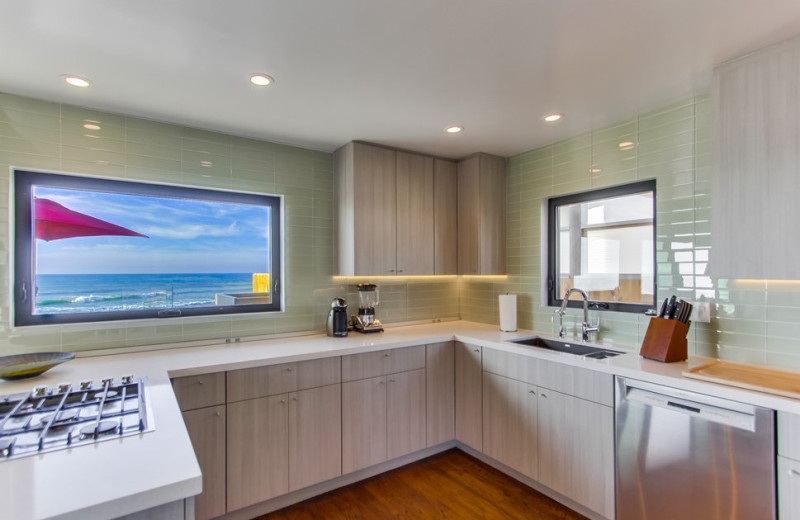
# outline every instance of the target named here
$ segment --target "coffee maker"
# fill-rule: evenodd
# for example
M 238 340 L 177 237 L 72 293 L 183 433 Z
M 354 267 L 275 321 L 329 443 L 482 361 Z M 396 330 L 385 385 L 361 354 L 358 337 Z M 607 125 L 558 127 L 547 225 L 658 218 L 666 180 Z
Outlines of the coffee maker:
M 377 285 L 368 283 L 364 284 L 358 284 L 359 306 L 358 313 L 352 317 L 353 328 L 361 333 L 379 332 L 383 331 L 383 327 L 379 320 L 375 317 L 375 308 L 379 303 L 379 294 Z
M 347 302 L 343 298 L 336 297 L 332 300 L 327 320 L 326 328 L 327 336 L 332 337 L 346 337 L 348 334 Z

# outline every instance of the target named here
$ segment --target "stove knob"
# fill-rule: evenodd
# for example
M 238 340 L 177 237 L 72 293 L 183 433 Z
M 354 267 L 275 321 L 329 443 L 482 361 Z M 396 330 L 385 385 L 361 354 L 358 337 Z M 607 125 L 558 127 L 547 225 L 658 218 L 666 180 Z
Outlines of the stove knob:
M 102 379 L 102 383 L 107 386 L 110 387 L 114 386 L 114 379 L 112 378 L 105 378 L 107 379 Z
M 92 387 L 93 382 L 90 380 L 82 380 L 80 383 L 80 389 L 85 391 L 86 390 L 90 390 Z
M 36 397 L 43 397 L 47 396 L 48 392 L 48 387 L 46 386 L 37 386 L 33 388 L 33 396 Z
M 121 377 L 121 384 L 126 385 L 132 384 L 134 379 L 132 375 L 126 375 Z
M 67 393 L 71 390 L 71 384 L 69 383 L 60 383 L 57 388 L 57 392 L 60 394 Z

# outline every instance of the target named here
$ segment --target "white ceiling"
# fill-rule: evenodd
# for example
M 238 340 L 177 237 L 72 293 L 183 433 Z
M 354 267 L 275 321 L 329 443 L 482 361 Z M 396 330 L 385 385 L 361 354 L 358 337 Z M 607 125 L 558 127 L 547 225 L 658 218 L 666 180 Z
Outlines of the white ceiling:
M 351 140 L 360 139 L 455 158 L 479 151 L 509 156 L 709 90 L 711 70 L 715 64 L 800 33 L 800 1 L 796 0 L 87 0 L 0 0 L 0 91 L 29 96 L 329 151 Z M 259 70 L 275 77 L 276 84 L 263 90 L 249 85 L 248 75 Z M 94 85 L 82 90 L 66 86 L 60 76 L 69 73 L 88 77 Z M 553 110 L 567 114 L 563 122 L 545 125 L 540 117 Z M 442 129 L 453 122 L 466 126 L 461 135 L 446 135 Z

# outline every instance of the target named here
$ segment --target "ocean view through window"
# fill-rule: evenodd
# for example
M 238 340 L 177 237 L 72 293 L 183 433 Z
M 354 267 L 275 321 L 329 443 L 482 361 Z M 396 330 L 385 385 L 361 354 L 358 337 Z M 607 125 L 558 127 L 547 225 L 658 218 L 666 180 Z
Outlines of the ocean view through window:
M 56 323 L 65 323 L 276 311 L 281 310 L 281 198 L 277 196 L 115 180 L 60 174 L 18 170 L 14 171 L 14 313 L 16 326 Z

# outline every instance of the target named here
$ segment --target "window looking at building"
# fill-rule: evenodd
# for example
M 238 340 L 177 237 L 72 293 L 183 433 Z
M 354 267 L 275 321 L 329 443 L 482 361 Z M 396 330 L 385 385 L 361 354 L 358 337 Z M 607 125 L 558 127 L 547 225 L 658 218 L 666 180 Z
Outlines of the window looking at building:
M 553 198 L 548 201 L 548 305 L 561 305 L 564 294 L 573 287 L 585 291 L 596 308 L 620 311 L 641 312 L 654 306 L 655 294 L 655 180 Z M 581 296 L 574 294 L 570 299 L 579 300 Z M 580 303 L 570 301 L 569 306 L 576 306 Z
M 274 311 L 281 310 L 280 282 L 281 278 L 281 198 L 277 196 L 193 188 L 19 170 L 14 171 L 14 209 L 14 313 L 16 326 Z

